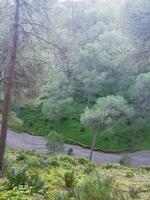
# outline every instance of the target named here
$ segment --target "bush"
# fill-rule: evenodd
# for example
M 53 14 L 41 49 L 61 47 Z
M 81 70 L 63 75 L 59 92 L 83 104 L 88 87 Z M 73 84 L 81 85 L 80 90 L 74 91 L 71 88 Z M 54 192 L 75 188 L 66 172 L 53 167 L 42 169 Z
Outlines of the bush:
M 31 196 L 31 187 L 29 187 L 25 185 L 26 186 L 21 186 L 15 187 L 11 190 L 6 190 L 0 191 L 0 200 L 32 200 L 33 198 Z
M 129 178 L 133 177 L 134 175 L 134 173 L 130 171 L 126 172 L 126 177 Z
M 63 140 L 62 135 L 59 134 L 55 131 L 53 131 L 48 134 L 48 139 L 47 146 L 50 153 L 62 153 L 64 150 L 64 144 Z
M 97 176 L 97 178 L 92 180 L 88 178 L 83 185 L 82 185 L 75 189 L 75 194 L 76 200 L 93 200 L 91 199 L 98 200 L 124 200 L 124 198 L 119 190 L 119 189 L 116 191 L 114 190 L 113 185 L 114 184 L 112 179 L 111 178 L 107 178 L 99 179 L 101 178 Z
M 14 168 L 10 169 L 7 173 L 7 177 L 9 181 L 9 189 L 12 189 L 17 186 L 21 185 L 25 186 L 27 181 L 29 177 L 29 174 L 27 174 L 27 165 L 23 165 L 25 166 L 18 168 Z
M 22 161 L 27 159 L 26 153 L 22 151 L 20 152 L 19 152 L 16 158 L 17 161 Z
M 134 188 L 135 187 L 130 187 L 129 189 L 129 193 L 130 197 L 134 199 L 134 198 L 138 198 L 138 189 Z
M 75 176 L 73 171 L 71 172 L 69 172 L 65 173 L 65 184 L 68 189 L 72 189 L 74 185 L 75 180 Z
M 79 200 L 89 200 L 93 199 L 98 200 L 104 199 L 105 200 L 110 199 L 110 195 L 112 191 L 112 180 L 110 179 L 99 180 L 99 177 L 97 180 L 93 180 L 87 179 L 86 181 L 78 191 L 76 192 L 76 196 L 77 196 Z
M 9 124 L 11 125 L 15 125 L 17 127 L 18 126 L 22 126 L 23 125 L 23 121 L 17 117 L 15 112 L 11 112 L 9 118 Z
M 66 193 L 61 193 L 61 192 L 57 194 L 55 198 L 55 200 L 70 200 L 70 198 L 68 194 Z
M 67 153 L 69 156 L 73 156 L 73 149 L 70 147 L 67 152 Z
M 89 160 L 83 157 L 82 157 L 78 158 L 78 160 L 79 164 L 84 165 L 84 166 L 92 162 L 89 161 Z
M 9 171 L 7 173 L 7 177 L 9 182 L 8 183 L 8 189 L 14 189 L 16 187 L 23 186 L 23 187 L 27 186 L 32 188 L 31 191 L 32 193 L 36 193 L 42 191 L 44 187 L 44 183 L 43 182 L 39 177 L 37 173 L 31 174 L 28 172 L 28 168 L 26 164 L 25 166 L 18 168 L 13 168 Z
M 130 167 L 132 164 L 132 160 L 130 156 L 126 155 L 125 155 L 119 160 L 119 164 L 125 166 Z

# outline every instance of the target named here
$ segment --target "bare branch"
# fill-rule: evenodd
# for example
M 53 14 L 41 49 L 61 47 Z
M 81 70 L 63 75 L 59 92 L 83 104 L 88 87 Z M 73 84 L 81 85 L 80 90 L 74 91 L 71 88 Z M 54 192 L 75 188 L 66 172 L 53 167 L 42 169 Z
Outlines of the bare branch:
M 54 47 L 58 50 L 59 50 L 60 53 L 64 59 L 65 61 L 66 57 L 65 55 L 64 57 L 64 53 L 60 47 L 56 44 L 52 42 L 45 39 L 39 35 L 37 35 L 31 32 L 26 31 L 22 31 L 23 33 L 28 34 L 46 43 L 53 46 Z

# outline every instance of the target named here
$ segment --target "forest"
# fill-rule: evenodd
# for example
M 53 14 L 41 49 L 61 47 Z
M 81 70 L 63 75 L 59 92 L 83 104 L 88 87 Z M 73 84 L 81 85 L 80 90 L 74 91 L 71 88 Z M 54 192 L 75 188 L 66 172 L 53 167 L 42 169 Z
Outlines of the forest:
M 0 0 L 0 121 L 1 125 L 0 134 L 0 200 L 79 200 L 122 200 L 133 199 L 149 200 L 150 194 L 150 71 L 150 0 L 43 0 Z

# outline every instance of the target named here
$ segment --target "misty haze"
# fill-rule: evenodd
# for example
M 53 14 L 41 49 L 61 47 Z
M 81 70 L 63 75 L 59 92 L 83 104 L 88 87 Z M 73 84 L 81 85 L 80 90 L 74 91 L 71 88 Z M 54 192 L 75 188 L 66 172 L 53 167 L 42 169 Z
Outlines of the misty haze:
M 0 0 L 0 137 L 0 200 L 135 200 L 150 200 L 150 0 Z

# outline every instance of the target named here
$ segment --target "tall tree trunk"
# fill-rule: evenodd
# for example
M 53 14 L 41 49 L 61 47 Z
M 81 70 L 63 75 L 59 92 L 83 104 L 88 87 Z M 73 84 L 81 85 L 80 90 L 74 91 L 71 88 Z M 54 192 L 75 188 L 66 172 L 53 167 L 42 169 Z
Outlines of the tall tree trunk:
M 94 134 L 91 147 L 90 157 L 89 158 L 91 162 L 92 158 L 92 157 L 95 145 L 96 139 L 98 132 L 97 130 Z
M 3 177 L 4 175 L 3 163 L 5 150 L 7 134 L 7 129 L 9 112 L 9 108 L 11 96 L 12 84 L 13 74 L 16 61 L 17 50 L 18 34 L 19 22 L 20 4 L 20 0 L 15 0 L 15 14 L 13 27 L 12 36 L 10 56 L 10 61 L 8 69 L 8 75 L 6 83 L 5 94 L 3 106 L 2 119 L 1 129 L 0 138 L 0 177 Z

